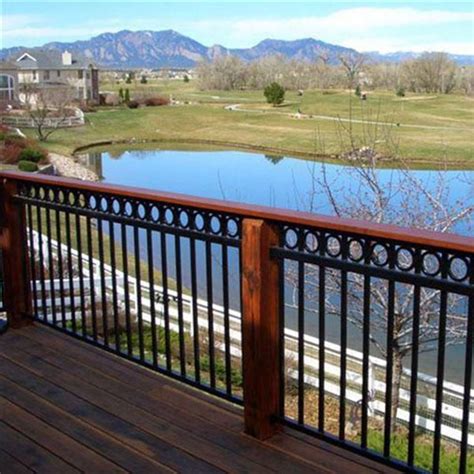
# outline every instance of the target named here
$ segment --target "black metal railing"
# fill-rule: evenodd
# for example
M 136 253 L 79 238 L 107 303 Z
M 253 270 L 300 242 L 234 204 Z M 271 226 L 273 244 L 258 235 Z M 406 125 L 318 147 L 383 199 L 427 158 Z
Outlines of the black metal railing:
M 474 317 L 474 239 L 425 233 L 387 226 L 375 226 L 337 219 L 152 192 L 9 173 L 2 175 L 15 184 L 6 209 L 8 228 L 18 209 L 24 213 L 27 254 L 25 274 L 30 288 L 34 319 L 147 367 L 244 406 L 246 431 L 264 439 L 281 423 L 406 471 L 471 472 L 474 465 L 474 394 L 472 373 Z M 11 249 L 6 262 L 14 262 Z
M 281 225 L 281 246 L 272 250 L 272 255 L 284 265 L 280 306 L 283 310 L 282 355 L 297 354 L 294 359 L 282 357 L 281 368 L 286 387 L 282 387 L 282 420 L 287 424 L 359 451 L 376 452 L 385 459 L 398 459 L 401 469 L 423 467 L 434 472 L 447 472 L 447 465 L 462 472 L 474 468 L 474 392 L 472 385 L 474 311 L 474 260 L 472 252 L 453 251 L 422 244 L 411 244 L 401 240 L 375 238 L 349 232 L 336 232 L 321 228 Z M 458 384 L 447 384 L 447 380 L 457 380 Z M 455 359 L 456 363 L 448 363 L 450 357 Z
M 240 314 L 239 259 L 240 218 L 234 216 L 148 201 L 140 201 L 113 194 L 106 194 L 25 183 L 20 186 L 17 200 L 25 206 L 30 254 L 30 272 L 32 276 L 34 313 L 40 321 L 134 361 L 238 403 L 241 399 L 240 320 L 231 314 L 230 301 Z

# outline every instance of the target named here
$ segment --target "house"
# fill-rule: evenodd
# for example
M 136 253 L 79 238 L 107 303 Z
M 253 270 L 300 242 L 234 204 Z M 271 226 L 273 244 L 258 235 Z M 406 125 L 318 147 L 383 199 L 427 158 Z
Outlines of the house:
M 75 98 L 81 101 L 85 100 L 95 102 L 99 100 L 99 83 L 97 67 L 86 58 L 67 51 L 62 52 L 58 50 L 38 50 L 34 49 L 22 51 L 7 62 L 0 63 L 0 93 L 2 98 L 4 97 L 11 101 L 15 99 L 24 100 L 21 93 L 21 84 L 34 84 L 41 88 L 58 88 L 69 87 L 73 89 Z
M 17 88 L 18 84 L 18 66 L 14 62 L 8 61 L 0 61 L 0 104 L 2 105 L 15 103 L 18 99 L 18 92 Z

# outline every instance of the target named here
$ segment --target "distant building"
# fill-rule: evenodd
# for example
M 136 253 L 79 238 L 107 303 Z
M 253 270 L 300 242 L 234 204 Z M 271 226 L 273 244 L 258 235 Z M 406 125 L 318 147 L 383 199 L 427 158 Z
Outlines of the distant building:
M 13 104 L 18 101 L 18 68 L 16 64 L 12 62 L 1 61 L 0 64 L 0 104 Z
M 26 50 L 5 62 L 0 62 L 0 96 L 2 100 L 15 101 L 22 101 L 21 84 L 34 84 L 41 88 L 58 88 L 71 87 L 75 92 L 75 98 L 79 100 L 87 100 L 95 102 L 99 101 L 99 79 L 97 67 L 85 58 L 74 55 L 67 51 L 62 52 L 55 50 Z

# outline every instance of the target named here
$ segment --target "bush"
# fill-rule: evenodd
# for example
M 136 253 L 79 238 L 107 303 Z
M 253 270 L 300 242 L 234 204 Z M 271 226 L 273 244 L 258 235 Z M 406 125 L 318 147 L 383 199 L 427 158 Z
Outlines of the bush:
M 38 171 L 38 164 L 30 161 L 23 160 L 18 162 L 18 168 L 20 171 L 29 172 L 33 172 Z
M 15 144 L 4 145 L 0 150 L 0 162 L 7 164 L 16 164 L 19 160 L 19 156 L 23 149 L 23 148 Z
M 139 106 L 140 105 L 138 101 L 134 100 L 131 100 L 127 102 L 127 104 L 128 108 L 133 109 L 137 109 Z
M 126 80 L 125 81 L 126 84 L 131 84 L 132 82 L 132 80 L 130 76 L 127 76 Z
M 279 84 L 275 82 L 273 82 L 264 89 L 264 95 L 266 98 L 268 103 L 272 104 L 274 106 L 279 105 L 284 102 L 285 91 L 283 87 Z
M 188 76 L 189 75 L 184 75 L 183 80 L 185 83 L 188 83 L 190 80 Z
M 24 161 L 28 161 L 36 163 L 38 163 L 43 160 L 46 159 L 46 154 L 43 150 L 31 148 L 25 148 L 20 152 L 19 156 L 19 160 Z
M 170 101 L 167 97 L 159 96 L 158 97 L 154 97 L 146 98 L 144 102 L 146 106 L 160 106 L 169 105 Z
M 124 90 L 124 96 L 123 101 L 127 103 L 130 101 L 130 92 L 128 88 Z
M 359 84 L 358 83 L 355 89 L 355 94 L 357 97 L 361 97 L 361 88 Z
M 145 75 L 141 76 L 141 78 L 140 83 L 143 84 L 147 84 L 148 81 L 147 80 L 146 76 Z
M 405 97 L 406 93 L 406 91 L 404 87 L 403 86 L 399 86 L 396 90 L 396 96 L 401 97 Z

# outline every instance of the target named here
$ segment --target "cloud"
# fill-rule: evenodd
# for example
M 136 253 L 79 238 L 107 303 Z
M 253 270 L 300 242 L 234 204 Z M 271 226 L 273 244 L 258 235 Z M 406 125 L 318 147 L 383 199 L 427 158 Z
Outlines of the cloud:
M 249 47 L 266 38 L 293 39 L 312 37 L 364 51 L 378 50 L 382 52 L 440 50 L 460 54 L 474 54 L 472 42 L 462 41 L 440 41 L 442 27 L 451 28 L 455 27 L 466 28 L 471 32 L 474 19 L 474 11 L 458 12 L 438 9 L 422 10 L 415 7 L 356 7 L 337 10 L 327 15 L 286 18 L 212 18 L 208 20 L 179 20 L 179 17 L 171 20 L 162 20 L 158 28 L 156 18 L 152 17 L 108 18 L 103 20 L 69 24 L 62 26 L 44 26 L 50 24 L 47 18 L 38 16 L 18 15 L 3 15 L 3 32 L 2 36 L 9 44 L 32 43 L 40 43 L 53 40 L 64 41 L 83 39 L 108 31 L 114 32 L 123 29 L 161 29 L 172 28 L 207 44 L 220 43 L 228 47 Z

